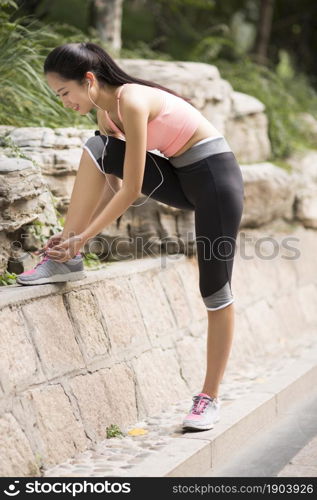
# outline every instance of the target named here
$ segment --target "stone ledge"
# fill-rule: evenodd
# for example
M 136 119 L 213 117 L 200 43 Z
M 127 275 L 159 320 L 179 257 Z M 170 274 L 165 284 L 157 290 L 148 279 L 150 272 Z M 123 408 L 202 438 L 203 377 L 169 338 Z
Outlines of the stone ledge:
M 83 288 L 94 283 L 117 277 L 127 276 L 153 269 L 157 269 L 161 256 L 155 258 L 137 259 L 115 262 L 107 265 L 106 269 L 91 270 L 87 271 L 87 277 L 77 282 L 71 282 L 56 284 L 50 284 L 38 286 L 32 286 L 12 285 L 0 288 L 0 306 L 3 307 L 37 298 L 43 297 L 54 294 L 62 294 L 69 291 Z M 186 262 L 187 258 L 185 255 L 177 255 L 177 260 Z M 166 259 L 166 266 L 173 266 L 173 259 Z

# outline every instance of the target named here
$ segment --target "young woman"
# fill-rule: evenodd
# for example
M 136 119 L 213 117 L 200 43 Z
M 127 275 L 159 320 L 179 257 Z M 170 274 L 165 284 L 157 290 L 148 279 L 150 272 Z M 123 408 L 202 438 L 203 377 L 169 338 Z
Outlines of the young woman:
M 149 81 L 132 77 L 125 73 L 102 48 L 92 43 L 72 43 L 56 47 L 46 58 L 44 69 L 48 84 L 65 105 L 85 115 L 93 108 L 97 109 L 99 130 L 85 143 L 63 231 L 49 240 L 45 247 L 46 256 L 34 269 L 20 275 L 17 282 L 26 285 L 80 279 L 84 274 L 80 250 L 89 239 L 97 235 L 126 211 L 143 194 L 175 207 L 194 211 L 200 294 L 205 304 L 208 318 L 207 369 L 202 392 L 194 396 L 191 410 L 182 423 L 184 428 L 203 430 L 212 428 L 219 419 L 220 403 L 218 392 L 232 344 L 234 324 L 234 300 L 231 289 L 231 282 L 235 244 L 243 209 L 244 188 L 241 170 L 226 140 L 198 110 L 171 90 Z M 147 151 L 156 149 L 165 156 L 155 155 Z

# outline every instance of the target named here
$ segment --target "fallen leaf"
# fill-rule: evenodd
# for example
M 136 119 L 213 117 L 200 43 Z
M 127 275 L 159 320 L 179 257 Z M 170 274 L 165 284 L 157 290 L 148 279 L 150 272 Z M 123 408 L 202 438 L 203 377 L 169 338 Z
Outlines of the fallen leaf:
M 128 435 L 132 436 L 136 436 L 143 435 L 148 433 L 148 430 L 146 430 L 142 428 L 134 428 L 128 431 Z

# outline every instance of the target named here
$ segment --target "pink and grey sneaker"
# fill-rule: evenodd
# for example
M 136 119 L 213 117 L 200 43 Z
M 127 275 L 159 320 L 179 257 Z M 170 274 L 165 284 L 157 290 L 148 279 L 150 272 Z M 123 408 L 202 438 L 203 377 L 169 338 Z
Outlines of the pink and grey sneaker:
M 75 257 L 65 262 L 58 262 L 53 260 L 46 256 L 31 270 L 24 272 L 17 276 L 16 283 L 23 285 L 34 285 L 60 282 L 73 281 L 82 279 L 86 277 L 84 270 L 83 260 L 81 255 L 79 252 Z
M 220 402 L 218 398 L 212 398 L 205 393 L 201 393 L 193 397 L 193 404 L 189 414 L 185 418 L 183 422 L 183 429 L 200 430 L 205 430 L 212 429 L 215 423 L 219 421 L 220 417 L 219 415 L 220 411 Z

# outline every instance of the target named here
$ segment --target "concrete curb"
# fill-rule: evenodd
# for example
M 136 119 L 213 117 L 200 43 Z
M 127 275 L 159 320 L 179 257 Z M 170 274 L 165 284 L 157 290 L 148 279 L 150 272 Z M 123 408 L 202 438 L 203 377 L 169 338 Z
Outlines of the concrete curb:
M 161 452 L 152 456 L 129 469 L 129 476 L 134 477 L 142 476 L 189 477 L 201 476 L 209 470 L 218 468 L 241 449 L 247 441 L 257 433 L 267 430 L 285 413 L 294 405 L 304 401 L 308 394 L 312 397 L 312 392 L 317 391 L 317 345 L 278 375 L 245 396 L 235 401 L 226 408 L 215 428 L 209 431 L 186 433 L 181 437 L 173 439 Z

